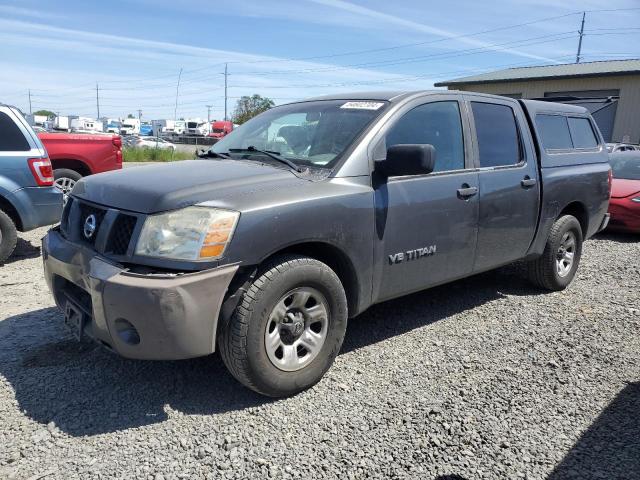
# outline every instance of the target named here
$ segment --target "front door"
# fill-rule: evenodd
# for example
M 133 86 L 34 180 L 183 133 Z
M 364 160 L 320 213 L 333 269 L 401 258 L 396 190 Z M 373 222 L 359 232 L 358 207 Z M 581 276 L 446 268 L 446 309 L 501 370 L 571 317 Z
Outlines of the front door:
M 375 255 L 384 261 L 378 272 L 377 291 L 372 292 L 377 302 L 468 275 L 472 270 L 476 244 L 478 212 L 478 175 L 469 162 L 469 140 L 467 124 L 462 114 L 462 103 L 454 96 L 443 95 L 429 102 L 410 106 L 387 131 L 375 152 L 385 152 L 390 146 L 398 144 L 431 144 L 436 148 L 435 172 L 425 175 L 391 177 L 375 185 L 378 242 Z

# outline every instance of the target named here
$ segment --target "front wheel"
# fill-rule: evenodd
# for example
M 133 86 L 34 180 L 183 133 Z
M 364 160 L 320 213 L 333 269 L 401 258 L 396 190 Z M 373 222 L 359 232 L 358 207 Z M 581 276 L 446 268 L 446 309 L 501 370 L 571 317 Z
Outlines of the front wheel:
M 530 280 L 539 287 L 554 291 L 562 290 L 570 284 L 574 277 L 580 262 L 582 250 L 583 236 L 581 226 L 577 219 L 570 215 L 565 215 L 556 220 L 552 227 L 542 256 L 528 263 L 528 272 Z
M 244 295 L 242 300 L 232 316 L 221 328 L 218 337 L 218 344 L 222 359 L 232 375 L 244 385 L 262 394 L 273 397 L 286 397 L 297 393 L 317 383 L 332 364 L 340 349 L 345 335 L 347 320 L 347 302 L 343 287 L 337 275 L 325 264 L 312 258 L 290 255 L 278 258 L 266 265 Z

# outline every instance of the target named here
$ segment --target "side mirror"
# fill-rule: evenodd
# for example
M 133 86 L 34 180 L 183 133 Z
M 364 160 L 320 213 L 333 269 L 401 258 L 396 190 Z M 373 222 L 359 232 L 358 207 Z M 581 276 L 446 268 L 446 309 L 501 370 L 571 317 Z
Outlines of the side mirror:
M 387 177 L 395 176 L 414 175 L 418 175 L 431 173 L 435 169 L 436 153 L 435 148 L 430 144 L 400 144 L 389 147 L 387 151 L 386 159 L 382 160 L 376 161 L 376 171 L 378 171 Z

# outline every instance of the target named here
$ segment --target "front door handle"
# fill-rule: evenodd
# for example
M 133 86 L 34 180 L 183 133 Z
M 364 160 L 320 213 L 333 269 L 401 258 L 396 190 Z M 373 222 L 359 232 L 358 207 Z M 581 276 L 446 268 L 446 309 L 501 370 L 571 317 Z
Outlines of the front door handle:
M 521 186 L 524 188 L 528 188 L 534 186 L 537 182 L 535 178 L 530 178 L 529 176 L 525 176 L 523 180 L 521 182 Z
M 462 188 L 457 189 L 457 194 L 460 199 L 464 199 L 465 200 L 477 194 L 478 192 L 478 188 L 476 187 L 472 187 L 465 183 L 460 187 Z

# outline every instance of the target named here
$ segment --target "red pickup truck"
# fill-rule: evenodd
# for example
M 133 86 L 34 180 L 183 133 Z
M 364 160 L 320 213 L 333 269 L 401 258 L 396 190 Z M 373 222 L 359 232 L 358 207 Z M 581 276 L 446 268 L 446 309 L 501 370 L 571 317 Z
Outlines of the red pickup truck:
M 122 144 L 120 135 L 106 134 L 86 134 L 42 132 L 38 134 L 47 151 L 54 170 L 55 185 L 64 193 L 69 193 L 77 181 L 84 176 L 118 169 L 122 169 Z

